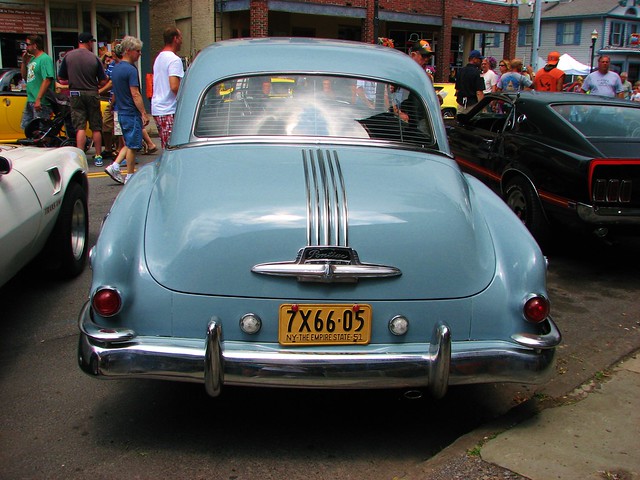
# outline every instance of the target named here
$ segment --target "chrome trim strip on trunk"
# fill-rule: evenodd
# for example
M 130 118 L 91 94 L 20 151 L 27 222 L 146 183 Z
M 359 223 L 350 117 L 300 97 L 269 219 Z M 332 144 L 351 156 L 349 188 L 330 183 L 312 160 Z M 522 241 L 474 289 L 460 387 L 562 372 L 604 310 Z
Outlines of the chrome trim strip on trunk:
M 314 150 L 302 150 L 302 156 L 306 189 L 307 209 L 307 246 L 319 245 L 348 246 L 348 213 L 346 189 L 344 180 L 336 151 L 318 149 Z

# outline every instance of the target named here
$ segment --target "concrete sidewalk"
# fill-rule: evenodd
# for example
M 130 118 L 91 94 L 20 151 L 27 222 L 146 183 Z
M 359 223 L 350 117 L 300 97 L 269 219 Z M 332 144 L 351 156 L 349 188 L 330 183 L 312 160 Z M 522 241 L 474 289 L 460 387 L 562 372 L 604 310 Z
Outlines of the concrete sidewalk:
M 576 403 L 546 409 L 485 443 L 481 449 L 481 456 L 483 460 L 517 473 L 533 480 L 566 479 L 640 479 L 640 356 L 637 351 L 634 356 L 623 362 L 612 371 L 611 378 L 576 391 Z
M 562 405 L 541 409 L 539 402 L 533 399 L 516 407 L 501 417 L 461 437 L 432 458 L 418 465 L 398 478 L 404 480 L 640 480 L 640 351 L 637 351 L 610 371 L 608 376 L 591 380 L 562 399 Z

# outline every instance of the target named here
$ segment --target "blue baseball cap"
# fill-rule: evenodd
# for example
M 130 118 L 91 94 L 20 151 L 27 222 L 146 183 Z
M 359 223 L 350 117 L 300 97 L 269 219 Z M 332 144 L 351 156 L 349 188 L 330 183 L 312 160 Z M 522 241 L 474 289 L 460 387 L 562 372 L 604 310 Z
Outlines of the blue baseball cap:
M 474 58 L 483 59 L 484 57 L 479 50 L 472 50 L 469 56 L 470 59 Z

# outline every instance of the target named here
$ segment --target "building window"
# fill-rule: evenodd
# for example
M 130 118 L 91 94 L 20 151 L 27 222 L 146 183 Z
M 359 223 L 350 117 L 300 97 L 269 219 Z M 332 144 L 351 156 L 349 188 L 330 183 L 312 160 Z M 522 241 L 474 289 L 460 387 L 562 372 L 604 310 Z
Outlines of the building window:
M 66 29 L 78 31 L 77 15 L 77 12 L 75 8 L 71 9 L 57 8 L 50 8 L 51 22 L 51 28 L 61 30 Z
M 484 34 L 484 45 L 487 47 L 499 47 L 500 45 L 500 34 L 495 33 L 492 33 L 488 34 Z
M 626 46 L 638 47 L 639 41 L 638 35 L 640 32 L 640 24 L 634 23 L 628 25 L 628 32 L 626 40 Z
M 581 22 L 559 22 L 557 25 L 556 41 L 556 45 L 580 45 L 581 27 Z
M 388 37 L 394 40 L 395 48 L 404 52 L 407 53 L 413 44 L 420 39 L 424 39 L 429 41 L 432 49 L 436 48 L 434 40 L 432 37 L 433 35 L 425 31 L 419 31 L 411 30 L 413 31 L 401 30 L 390 30 Z
M 532 46 L 533 28 L 533 24 L 525 24 L 523 25 L 519 25 L 518 36 L 518 46 L 522 47 L 525 46 Z
M 609 43 L 612 46 L 624 46 L 624 23 L 620 22 L 611 22 L 611 30 L 610 34 Z

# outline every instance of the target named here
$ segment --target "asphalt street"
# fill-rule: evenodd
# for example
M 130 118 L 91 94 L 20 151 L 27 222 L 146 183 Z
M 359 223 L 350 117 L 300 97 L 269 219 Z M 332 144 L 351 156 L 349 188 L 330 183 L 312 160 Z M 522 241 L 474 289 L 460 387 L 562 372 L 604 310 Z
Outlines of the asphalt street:
M 516 385 L 487 385 L 453 388 L 440 402 L 425 398 L 408 402 L 399 392 L 335 392 L 229 389 L 218 400 L 208 397 L 201 385 L 137 381 L 97 381 L 81 373 L 76 365 L 77 315 L 88 294 L 90 269 L 71 282 L 56 282 L 35 269 L 24 271 L 0 290 L 0 434 L 0 478 L 156 478 L 293 479 L 437 478 L 437 459 L 468 458 L 467 452 L 489 435 L 493 435 L 542 409 L 572 401 L 574 389 L 594 378 L 605 376 L 614 363 L 640 348 L 640 305 L 637 301 L 640 242 L 633 240 L 609 246 L 580 237 L 568 236 L 558 250 L 549 256 L 549 287 L 554 317 L 565 337 L 559 350 L 556 373 L 549 383 L 539 387 Z M 123 186 L 117 185 L 96 167 L 91 167 L 90 191 L 91 243 L 97 238 L 100 221 Z M 154 160 L 156 156 L 145 156 L 141 164 Z M 461 478 L 477 479 L 469 472 Z

